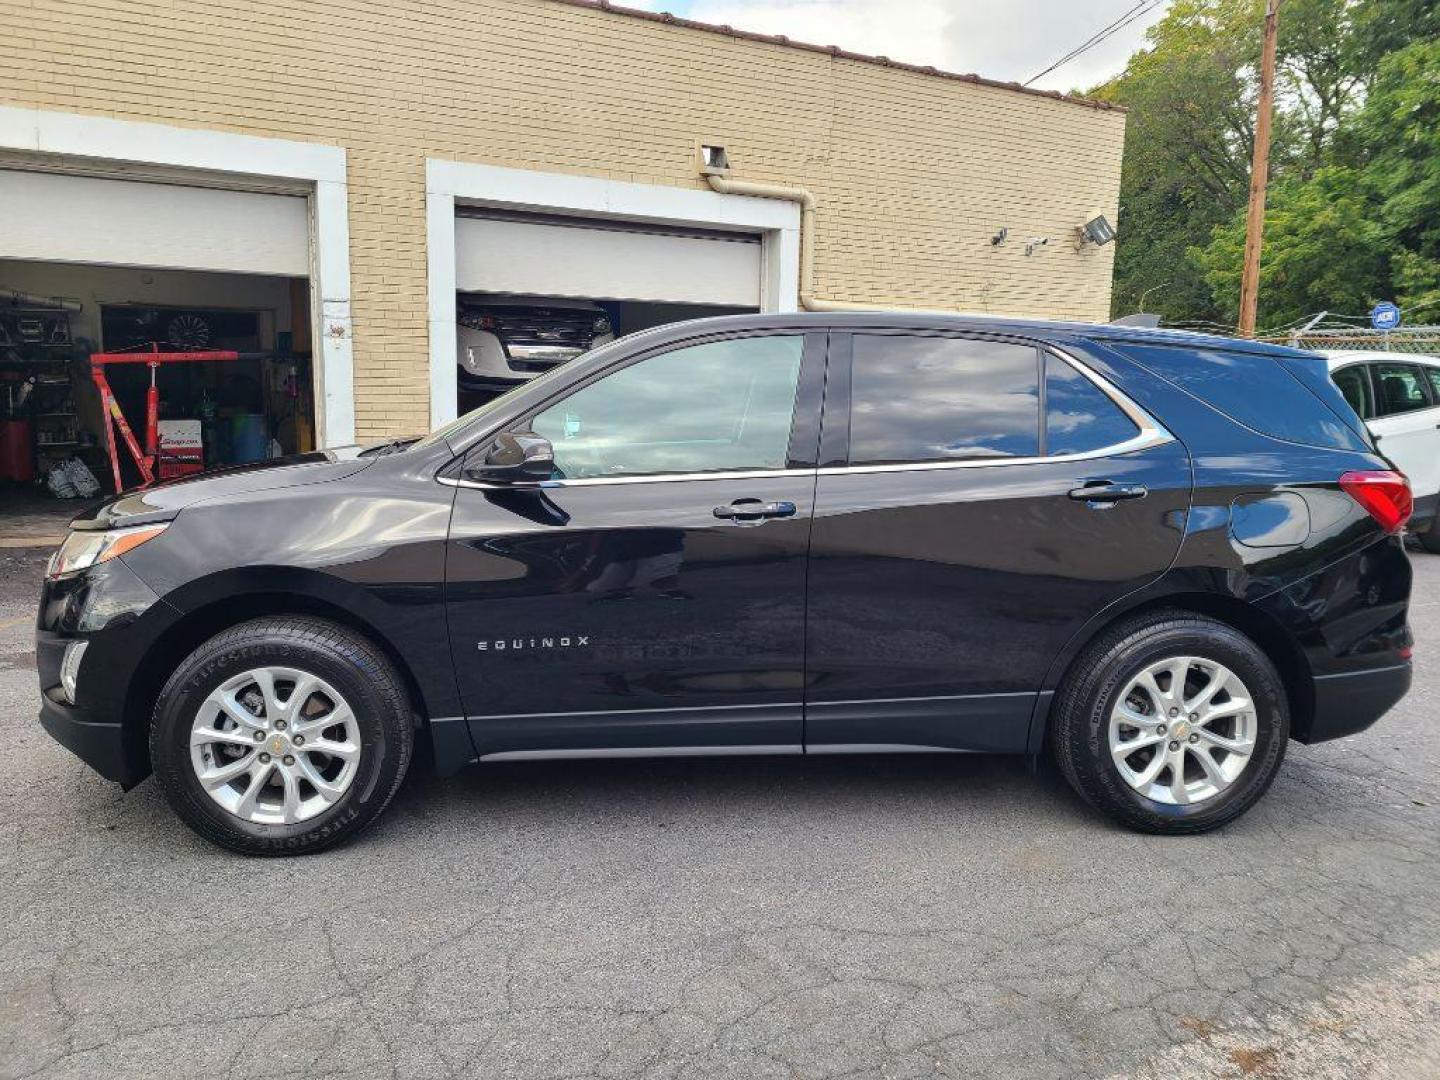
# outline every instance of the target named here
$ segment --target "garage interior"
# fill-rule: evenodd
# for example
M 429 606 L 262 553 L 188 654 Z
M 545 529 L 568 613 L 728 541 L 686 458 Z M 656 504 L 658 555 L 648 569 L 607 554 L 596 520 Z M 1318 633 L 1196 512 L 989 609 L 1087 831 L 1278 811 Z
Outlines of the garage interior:
M 759 311 L 762 282 L 762 244 L 760 236 L 747 232 L 675 227 L 651 223 L 474 207 L 458 207 L 456 225 L 456 262 L 458 349 L 458 412 L 469 411 L 502 391 L 612 338 L 682 320 Z M 504 358 L 487 364 L 479 361 L 479 339 Z M 493 380 L 498 369 L 505 382 Z
M 92 497 L 115 489 L 133 487 L 144 479 L 137 462 L 107 410 L 91 357 L 112 357 L 101 368 L 103 381 L 157 479 L 311 449 L 316 445 L 307 212 L 304 197 L 0 168 L 0 320 L 0 499 Z M 167 357 L 153 368 L 158 401 L 154 459 L 148 459 L 147 400 L 153 367 L 128 357 L 158 351 Z

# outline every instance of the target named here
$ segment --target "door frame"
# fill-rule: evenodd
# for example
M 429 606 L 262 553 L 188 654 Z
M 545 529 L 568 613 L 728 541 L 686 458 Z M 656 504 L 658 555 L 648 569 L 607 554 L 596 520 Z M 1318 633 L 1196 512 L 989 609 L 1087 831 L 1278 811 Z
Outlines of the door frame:
M 1163 424 L 1073 350 L 1048 338 L 1000 331 L 949 327 L 835 326 L 830 331 L 812 536 L 823 517 L 821 477 L 894 473 L 926 473 L 939 470 L 1016 469 L 1110 458 L 1180 442 Z M 1045 391 L 1047 363 L 1053 358 L 1086 378 L 1137 426 L 1136 435 L 1122 442 L 1084 452 L 1007 458 L 986 458 L 852 465 L 850 441 L 854 339 L 860 336 L 941 338 L 965 341 L 991 341 L 1027 347 L 1036 350 L 1037 432 L 1043 436 L 1047 419 Z M 1004 692 L 893 697 L 872 696 L 832 701 L 813 701 L 807 688 L 805 704 L 805 754 L 903 753 L 922 752 L 964 753 L 977 751 L 935 744 L 922 736 L 932 724 L 953 725 L 957 720 L 993 735 L 995 752 L 1037 753 L 1037 718 L 1044 715 L 1054 694 L 1049 675 L 1061 658 L 1059 653 L 1034 689 Z M 916 741 L 874 741 L 870 736 L 877 718 L 919 735 Z M 858 733 L 853 741 L 812 742 L 812 722 L 822 719 L 833 727 Z M 810 644 L 807 616 L 807 665 Z
M 464 720 L 477 747 L 483 745 L 475 727 L 489 723 L 495 729 L 487 737 L 513 742 L 513 727 L 530 728 L 527 734 L 550 746 L 481 751 L 480 761 L 608 757 L 653 757 L 709 755 L 798 754 L 804 753 L 805 697 L 803 686 L 794 701 L 603 710 L 585 709 L 514 713 L 464 713 Z M 494 494 L 509 487 L 464 480 L 455 475 L 458 464 L 502 432 L 513 430 L 569 394 L 628 367 L 659 355 L 711 342 L 757 337 L 798 336 L 803 342 L 785 467 L 781 468 L 556 480 L 533 485 L 530 490 L 775 478 L 809 479 L 811 502 L 807 516 L 813 526 L 813 500 L 831 334 L 828 327 L 758 327 L 698 334 L 641 348 L 508 414 L 502 421 L 456 447 L 456 454 L 435 478 L 445 485 Z M 625 740 L 638 719 L 647 724 L 674 719 L 677 730 L 699 723 L 718 726 L 738 715 L 779 724 L 798 723 L 799 731 L 796 742 L 770 743 L 627 745 Z M 576 743 L 596 742 L 607 737 L 617 740 L 610 746 L 561 745 L 580 720 L 585 726 Z M 806 574 L 802 574 L 800 659 L 804 665 L 806 624 Z M 454 543 L 454 512 L 447 544 Z M 809 558 L 809 530 L 804 541 Z M 447 603 L 450 584 L 447 558 Z

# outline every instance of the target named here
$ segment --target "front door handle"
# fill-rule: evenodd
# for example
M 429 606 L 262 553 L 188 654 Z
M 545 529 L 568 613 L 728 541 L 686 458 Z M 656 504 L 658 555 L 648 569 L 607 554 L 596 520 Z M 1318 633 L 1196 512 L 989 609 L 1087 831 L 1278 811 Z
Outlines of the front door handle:
M 1095 504 L 1112 504 L 1117 502 L 1143 498 L 1148 492 L 1145 486 L 1137 484 L 1119 484 L 1104 480 L 1087 482 L 1084 486 L 1068 491 L 1069 499 Z
M 757 499 L 740 499 L 726 505 L 715 506 L 713 513 L 716 518 L 743 521 L 750 521 L 768 518 L 791 517 L 797 512 L 794 502 L 783 501 L 764 503 Z

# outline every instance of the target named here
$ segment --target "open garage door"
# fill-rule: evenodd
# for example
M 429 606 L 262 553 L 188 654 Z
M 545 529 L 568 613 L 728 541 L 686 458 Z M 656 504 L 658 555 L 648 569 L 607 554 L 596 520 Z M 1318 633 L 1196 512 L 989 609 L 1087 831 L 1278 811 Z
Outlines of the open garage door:
M 457 344 L 457 406 L 462 411 L 617 336 L 676 321 L 759 310 L 762 292 L 763 244 L 758 234 L 495 209 L 462 208 L 456 215 Z
M 487 211 L 462 211 L 456 222 L 457 289 L 461 292 L 482 292 L 705 305 L 752 309 L 760 307 L 762 245 L 755 235 L 576 218 Z
M 309 275 L 309 229 L 306 197 L 40 172 L 0 169 L 0 205 L 7 209 L 0 217 L 0 257 L 102 265 L 130 266 L 304 277 Z
M 6 168 L 0 170 L 0 410 L 0 494 L 38 487 L 64 497 L 110 488 L 310 449 L 316 444 L 311 309 L 309 199 L 304 195 L 236 190 L 197 184 Z M 159 407 L 152 424 L 148 397 L 153 384 Z M 135 357 L 158 352 L 165 360 L 137 361 Z

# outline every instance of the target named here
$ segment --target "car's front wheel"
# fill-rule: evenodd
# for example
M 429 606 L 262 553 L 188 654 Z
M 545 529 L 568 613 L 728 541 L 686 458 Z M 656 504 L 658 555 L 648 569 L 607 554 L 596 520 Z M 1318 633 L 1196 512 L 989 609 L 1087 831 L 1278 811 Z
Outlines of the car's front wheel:
M 1269 787 L 1283 759 L 1290 728 L 1284 685 L 1269 658 L 1254 642 L 1231 626 L 1212 619 L 1181 612 L 1161 612 L 1126 621 L 1105 633 L 1078 658 L 1056 702 L 1052 747 L 1062 771 L 1078 793 L 1090 803 L 1131 828 L 1156 833 L 1198 833 L 1224 825 L 1246 811 Z
M 241 853 L 263 855 L 300 854 L 324 849 L 359 831 L 386 807 L 406 773 L 413 746 L 413 720 L 405 688 L 390 662 L 366 639 L 335 623 L 307 617 L 267 617 L 240 624 L 206 641 L 180 664 L 161 692 L 153 716 L 150 740 L 155 774 L 173 808 L 192 829 L 211 841 Z

